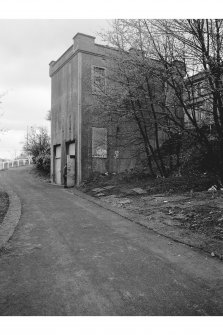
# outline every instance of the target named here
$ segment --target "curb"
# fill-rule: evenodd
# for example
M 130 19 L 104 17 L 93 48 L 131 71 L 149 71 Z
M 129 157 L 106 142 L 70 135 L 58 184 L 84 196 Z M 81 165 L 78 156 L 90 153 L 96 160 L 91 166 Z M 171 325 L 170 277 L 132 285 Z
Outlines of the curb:
M 5 191 L 6 191 L 9 197 L 9 207 L 7 212 L 1 225 L 0 226 L 0 249 L 5 247 L 5 245 L 12 236 L 19 221 L 21 216 L 21 202 L 19 198 L 15 192 L 10 189 L 6 187 L 5 186 Z
M 117 214 L 124 218 L 125 218 L 154 232 L 160 235 L 170 239 L 175 242 L 183 244 L 198 250 L 202 250 L 203 252 L 208 253 L 211 258 L 212 251 L 213 253 L 214 246 L 219 246 L 219 249 L 223 247 L 222 243 L 206 237 L 200 234 L 191 233 L 185 230 L 185 231 L 181 229 L 176 226 L 169 226 L 166 224 L 160 222 L 154 221 L 151 223 L 143 216 L 139 214 L 129 213 L 130 212 L 122 208 L 118 208 L 110 205 L 102 201 L 103 200 L 96 199 L 89 195 L 79 190 L 73 188 L 71 192 L 69 189 L 65 191 L 87 200 L 101 207 Z M 220 253 L 215 251 L 213 255 L 223 261 L 223 251 Z

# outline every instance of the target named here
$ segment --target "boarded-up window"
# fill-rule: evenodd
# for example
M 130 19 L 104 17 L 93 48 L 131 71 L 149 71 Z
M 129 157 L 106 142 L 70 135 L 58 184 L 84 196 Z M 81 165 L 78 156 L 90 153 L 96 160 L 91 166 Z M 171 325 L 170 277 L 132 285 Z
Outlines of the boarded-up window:
M 105 68 L 94 66 L 93 65 L 92 72 L 92 93 L 101 93 L 105 92 L 105 84 L 106 86 L 105 77 Z
M 95 157 L 103 158 L 107 158 L 107 129 L 105 128 L 97 128 L 93 127 L 92 130 L 92 156 Z
M 73 142 L 74 143 L 69 143 L 68 146 L 68 154 L 71 155 L 75 155 L 75 143 Z

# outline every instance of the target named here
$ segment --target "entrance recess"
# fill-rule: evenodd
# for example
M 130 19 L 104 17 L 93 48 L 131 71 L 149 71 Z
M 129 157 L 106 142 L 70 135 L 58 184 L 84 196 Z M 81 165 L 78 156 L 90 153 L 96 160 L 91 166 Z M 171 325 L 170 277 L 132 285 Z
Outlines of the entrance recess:
M 67 187 L 73 187 L 75 184 L 75 142 L 71 142 L 73 143 L 67 143 Z
M 61 145 L 57 145 L 56 147 L 55 145 L 55 162 L 54 160 L 55 168 L 55 183 L 57 184 L 61 184 Z

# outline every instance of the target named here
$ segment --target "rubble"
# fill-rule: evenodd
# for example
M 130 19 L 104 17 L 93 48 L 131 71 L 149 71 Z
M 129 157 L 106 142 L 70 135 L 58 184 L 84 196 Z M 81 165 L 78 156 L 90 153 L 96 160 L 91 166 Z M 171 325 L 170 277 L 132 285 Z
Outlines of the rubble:
M 115 186 L 110 186 L 112 185 L 103 187 L 104 190 L 109 190 L 115 188 Z
M 130 199 L 124 198 L 120 200 L 117 202 L 120 204 L 130 204 L 132 201 Z
M 124 188 L 126 187 L 121 187 L 120 190 L 120 192 L 126 195 L 134 195 L 135 193 L 132 189 Z
M 208 192 L 216 192 L 217 191 L 217 187 L 218 186 L 215 185 L 211 186 L 208 190 Z
M 172 229 L 168 234 L 172 236 L 181 234 L 182 239 L 186 241 L 195 240 L 195 246 L 205 244 L 204 250 L 208 251 L 210 257 L 218 257 L 223 254 L 223 193 L 219 190 L 215 182 L 213 182 L 208 184 L 212 185 L 209 189 L 207 184 L 204 192 L 197 192 L 191 189 L 186 193 L 182 193 L 172 194 L 159 192 L 154 194 L 146 191 L 146 186 L 139 182 L 139 186 L 123 183 L 116 183 L 110 186 L 108 182 L 104 186 L 99 184 L 98 187 L 89 191 L 97 198 L 108 203 L 112 206 L 127 209 L 130 214 L 139 215 L 151 226 L 158 230 L 160 226 L 163 231 Z M 180 229 L 178 232 L 178 226 Z
M 92 191 L 97 193 L 100 192 L 101 192 L 105 189 L 103 188 L 96 188 L 92 189 Z
M 142 194 L 147 194 L 147 191 L 141 188 L 135 188 L 131 190 L 134 191 L 136 193 L 141 195 Z

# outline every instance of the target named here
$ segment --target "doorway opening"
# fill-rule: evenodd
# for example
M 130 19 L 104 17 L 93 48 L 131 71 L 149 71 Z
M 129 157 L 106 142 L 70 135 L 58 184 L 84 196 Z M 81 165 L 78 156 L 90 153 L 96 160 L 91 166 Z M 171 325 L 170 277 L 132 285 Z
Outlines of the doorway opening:
M 54 148 L 54 182 L 57 184 L 61 185 L 61 145 L 55 145 Z
M 75 149 L 75 141 L 71 141 L 73 142 L 67 142 L 66 145 L 66 153 L 67 171 L 67 187 L 72 187 L 75 185 L 76 181 L 76 168 Z

